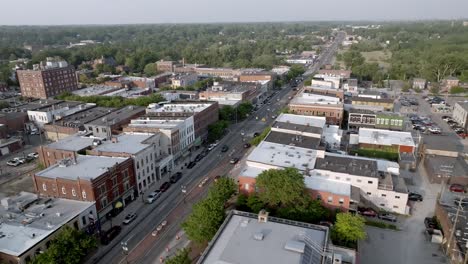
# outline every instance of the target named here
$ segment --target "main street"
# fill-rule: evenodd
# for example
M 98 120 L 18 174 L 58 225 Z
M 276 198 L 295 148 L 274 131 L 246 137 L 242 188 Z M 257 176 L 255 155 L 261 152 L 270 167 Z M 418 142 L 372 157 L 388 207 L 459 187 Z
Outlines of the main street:
M 249 141 L 255 132 L 259 133 L 265 128 L 271 125 L 275 119 L 271 116 L 277 116 L 282 108 L 286 106 L 293 93 L 290 86 L 285 86 L 271 97 L 268 104 L 263 104 L 245 120 L 230 126 L 229 131 L 214 149 L 191 170 L 184 170 L 184 174 L 181 180 L 175 184 L 154 203 L 142 205 L 136 210 L 138 218 L 128 226 L 123 226 L 122 231 L 109 245 L 101 247 L 87 263 L 154 263 L 155 259 L 164 251 L 167 244 L 176 236 L 180 229 L 180 225 L 190 213 L 193 205 L 206 195 L 209 186 L 216 175 L 226 175 L 234 166 L 228 162 L 233 157 L 241 157 L 246 151 L 243 147 L 244 143 Z M 339 34 L 334 43 L 328 47 L 318 61 L 307 71 L 316 71 L 329 60 L 344 37 Z M 156 237 L 151 234 L 162 221 L 167 221 L 167 226 Z M 126 242 L 128 250 L 128 256 L 123 254 L 121 242 Z M 220 150 L 222 145 L 227 145 L 230 149 L 223 154 Z M 210 180 L 200 188 L 199 184 L 206 177 Z M 187 193 L 183 195 L 181 186 L 186 186 Z M 121 214 L 131 213 L 129 211 L 125 211 Z

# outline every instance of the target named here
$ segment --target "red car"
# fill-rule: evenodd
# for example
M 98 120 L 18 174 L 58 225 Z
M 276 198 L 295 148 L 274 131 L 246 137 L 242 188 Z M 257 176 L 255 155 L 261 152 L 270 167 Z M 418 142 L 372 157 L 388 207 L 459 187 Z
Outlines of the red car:
M 377 214 L 374 210 L 370 209 L 365 209 L 367 210 L 364 210 L 360 212 L 362 214 L 360 215 L 371 217 L 376 217 L 377 215 Z
M 452 192 L 457 192 L 461 193 L 465 192 L 465 187 L 463 185 L 457 184 L 452 184 L 451 186 L 450 184 L 449 190 Z

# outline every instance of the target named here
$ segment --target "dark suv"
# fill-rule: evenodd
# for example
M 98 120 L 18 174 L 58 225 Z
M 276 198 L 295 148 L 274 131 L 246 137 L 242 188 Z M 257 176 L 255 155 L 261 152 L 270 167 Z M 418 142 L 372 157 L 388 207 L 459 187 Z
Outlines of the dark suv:
M 171 185 L 169 182 L 165 182 L 161 185 L 160 190 L 162 192 L 164 192 L 168 190 Z
M 121 227 L 117 225 L 115 225 L 107 231 L 105 231 L 103 235 L 101 237 L 101 243 L 105 245 L 109 244 L 121 231 Z
M 170 183 L 175 183 L 179 180 L 181 179 L 182 175 L 182 173 L 181 172 L 177 172 L 177 173 L 170 177 Z

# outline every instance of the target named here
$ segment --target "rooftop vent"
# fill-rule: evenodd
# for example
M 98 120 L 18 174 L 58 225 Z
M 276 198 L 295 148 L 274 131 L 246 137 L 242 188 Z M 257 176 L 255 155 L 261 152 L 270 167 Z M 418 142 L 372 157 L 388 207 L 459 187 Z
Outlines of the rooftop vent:
M 305 243 L 303 242 L 291 240 L 289 240 L 285 245 L 285 247 L 284 248 L 289 251 L 296 252 L 302 254 L 304 253 L 305 247 Z
M 269 212 L 268 212 L 264 209 L 263 209 L 259 211 L 258 218 L 258 222 L 263 223 L 264 223 L 268 222 L 268 218 Z
M 264 234 L 261 232 L 257 232 L 253 234 L 253 238 L 258 241 L 262 241 L 264 237 Z

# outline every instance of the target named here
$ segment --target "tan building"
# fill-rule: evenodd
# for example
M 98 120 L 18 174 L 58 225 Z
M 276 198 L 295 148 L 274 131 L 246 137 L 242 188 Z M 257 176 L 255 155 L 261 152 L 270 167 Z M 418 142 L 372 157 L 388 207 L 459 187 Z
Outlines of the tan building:
M 157 71 L 162 72 L 174 72 L 174 70 L 177 65 L 178 64 L 173 61 L 167 61 L 161 60 L 157 62 L 156 61 L 156 65 Z
M 47 61 L 47 65 L 36 65 L 34 70 L 18 70 L 17 73 L 22 96 L 27 97 L 45 99 L 58 95 L 65 92 L 70 92 L 78 89 L 78 85 L 74 67 L 69 65 L 63 61 Z
M 394 107 L 394 100 L 392 99 L 381 99 L 383 98 L 378 99 L 366 97 L 352 97 L 352 105 L 357 105 L 376 106 L 383 107 L 385 111 L 393 111 Z
M 327 124 L 334 124 L 341 125 L 343 118 L 343 104 L 340 99 L 340 98 L 311 93 L 304 92 L 293 98 L 289 104 L 290 111 L 294 114 L 310 116 L 322 116 L 326 117 Z

